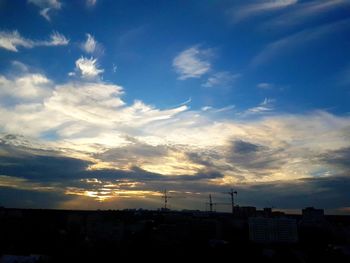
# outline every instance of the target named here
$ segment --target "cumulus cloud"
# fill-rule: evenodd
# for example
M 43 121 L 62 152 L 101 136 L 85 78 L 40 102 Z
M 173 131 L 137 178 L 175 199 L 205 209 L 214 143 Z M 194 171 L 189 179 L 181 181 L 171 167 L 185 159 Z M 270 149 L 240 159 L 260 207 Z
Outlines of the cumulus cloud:
M 33 4 L 40 8 L 40 15 L 44 17 L 47 21 L 51 21 L 50 13 L 54 10 L 60 10 L 62 6 L 62 4 L 58 1 L 60 0 L 28 0 L 28 4 L 29 3 Z
M 65 36 L 55 31 L 51 33 L 49 40 L 33 40 L 22 37 L 18 31 L 14 30 L 15 31 L 0 31 L 0 48 L 3 48 L 10 51 L 17 52 L 18 52 L 18 47 L 28 48 L 32 48 L 40 46 L 57 46 L 68 45 L 69 41 Z
M 15 99 L 22 101 L 26 101 L 30 100 L 41 99 L 45 97 L 50 94 L 51 90 L 51 81 L 45 76 L 41 74 L 25 74 L 21 76 L 13 78 L 8 78 L 4 76 L 0 76 L 0 92 L 2 99 L 0 99 L 3 103 L 10 98 Z
M 173 66 L 175 70 L 179 75 L 179 80 L 184 80 L 190 78 L 198 78 L 205 74 L 209 72 L 211 68 L 211 64 L 209 60 L 212 53 L 212 49 L 202 49 L 198 46 L 194 46 L 179 53 L 173 60 Z
M 97 59 L 92 58 L 81 57 L 75 62 L 76 68 L 76 69 L 80 74 L 83 78 L 91 79 L 94 78 L 98 77 L 100 74 L 104 72 L 104 70 L 98 68 Z

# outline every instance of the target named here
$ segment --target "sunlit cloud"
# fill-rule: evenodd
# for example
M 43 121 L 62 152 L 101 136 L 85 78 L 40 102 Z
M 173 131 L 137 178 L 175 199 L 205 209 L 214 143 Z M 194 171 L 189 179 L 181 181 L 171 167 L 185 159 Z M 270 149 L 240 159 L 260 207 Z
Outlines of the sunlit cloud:
M 32 48 L 42 46 L 63 46 L 68 45 L 69 41 L 65 36 L 55 31 L 51 33 L 49 40 L 33 40 L 22 37 L 18 31 L 14 30 L 15 31 L 0 31 L 0 48 L 2 48 L 10 51 L 17 52 L 19 47 L 26 48 Z
M 92 58 L 81 57 L 75 62 L 76 66 L 76 69 L 80 74 L 83 78 L 92 79 L 98 77 L 98 75 L 99 75 L 104 72 L 104 69 L 100 69 L 97 62 L 97 59 Z
M 179 80 L 184 80 L 190 78 L 198 78 L 210 71 L 211 67 L 211 63 L 210 63 L 209 59 L 212 54 L 212 49 L 202 49 L 198 46 L 194 46 L 179 53 L 173 60 L 173 66 L 175 70 L 179 75 Z
M 0 102 L 1 142 L 1 154 L 2 187 L 24 190 L 32 188 L 40 192 L 50 191 L 73 198 L 63 207 L 72 207 L 81 199 L 89 198 L 99 203 L 120 199 L 131 199 L 158 200 L 165 185 L 170 185 L 175 190 L 194 193 L 211 189 L 229 188 L 233 184 L 239 187 L 260 183 L 292 182 L 296 180 L 330 177 L 344 173 L 349 168 L 344 166 L 348 155 L 350 118 L 345 116 L 336 116 L 324 111 L 314 111 L 302 115 L 279 113 L 274 105 L 274 100 L 267 98 L 256 106 L 239 112 L 233 105 L 221 108 L 205 107 L 201 110 L 190 110 L 190 100 L 173 108 L 161 109 L 138 100 L 128 104 L 123 100 L 124 90 L 121 86 L 105 82 L 100 79 L 79 79 L 59 84 L 42 74 L 24 71 L 15 75 L 0 75 L 0 92 L 3 98 Z M 24 169 L 30 163 L 31 171 Z M 48 170 L 53 171 L 48 175 L 43 174 Z M 231 115 L 230 119 L 225 115 L 228 111 Z M 11 98 L 12 104 L 6 103 Z

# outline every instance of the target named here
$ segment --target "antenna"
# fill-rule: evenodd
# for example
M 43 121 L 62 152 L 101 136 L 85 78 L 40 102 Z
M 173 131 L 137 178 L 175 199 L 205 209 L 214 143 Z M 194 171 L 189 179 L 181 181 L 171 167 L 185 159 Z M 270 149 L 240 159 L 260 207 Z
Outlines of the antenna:
M 164 198 L 164 210 L 165 210 L 169 209 L 167 207 L 168 199 L 171 198 L 173 198 L 167 194 L 167 190 L 165 188 L 162 198 Z

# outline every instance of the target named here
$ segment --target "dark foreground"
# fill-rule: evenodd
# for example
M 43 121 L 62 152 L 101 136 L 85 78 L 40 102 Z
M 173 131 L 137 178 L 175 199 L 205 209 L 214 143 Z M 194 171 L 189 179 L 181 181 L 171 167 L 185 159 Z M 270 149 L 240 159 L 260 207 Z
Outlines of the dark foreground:
M 13 209 L 0 208 L 0 262 L 116 262 L 127 259 L 178 260 L 193 258 L 200 260 L 223 260 L 231 262 L 350 262 L 350 216 L 326 216 L 311 218 L 293 215 L 282 215 L 277 213 L 247 214 L 210 213 L 195 211 L 153 211 L 135 210 L 113 211 L 80 211 Z

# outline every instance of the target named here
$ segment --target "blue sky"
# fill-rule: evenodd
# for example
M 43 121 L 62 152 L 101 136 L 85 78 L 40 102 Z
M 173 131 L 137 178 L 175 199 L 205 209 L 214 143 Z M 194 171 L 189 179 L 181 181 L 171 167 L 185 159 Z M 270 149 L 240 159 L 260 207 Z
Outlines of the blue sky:
M 6 192 L 0 199 L 6 206 L 42 206 L 58 208 L 92 208 L 159 207 L 160 191 L 172 185 L 174 194 L 188 193 L 194 201 L 188 207 L 201 209 L 207 195 L 235 187 L 241 192 L 242 204 L 262 206 L 273 205 L 283 209 L 298 209 L 304 206 L 321 204 L 331 211 L 341 213 L 350 211 L 345 194 L 337 188 L 340 182 L 348 182 L 350 147 L 350 86 L 350 3 L 345 0 L 321 1 L 282 0 L 250 1 L 82 1 L 44 0 L 12 1 L 0 0 L 0 130 L 1 134 L 0 185 Z M 67 176 L 52 171 L 58 164 L 66 162 L 71 169 Z M 292 185 L 298 189 L 294 203 L 289 201 L 294 194 L 284 191 Z M 16 203 L 16 191 L 22 192 L 28 202 Z M 174 201 L 174 209 L 187 208 L 181 201 Z M 51 196 L 41 204 L 37 196 Z M 316 194 L 326 191 L 322 201 Z M 217 198 L 226 199 L 218 193 Z

